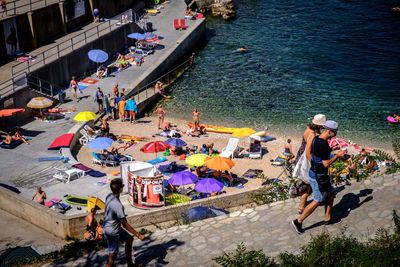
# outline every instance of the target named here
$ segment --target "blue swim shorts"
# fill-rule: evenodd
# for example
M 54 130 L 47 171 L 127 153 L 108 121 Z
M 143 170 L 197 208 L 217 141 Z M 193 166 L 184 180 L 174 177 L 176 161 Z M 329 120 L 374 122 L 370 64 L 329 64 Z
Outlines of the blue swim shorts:
M 333 188 L 331 187 L 330 191 L 328 192 L 320 192 L 316 178 L 316 174 L 311 170 L 309 172 L 309 182 L 313 192 L 313 200 L 319 203 L 320 204 L 324 204 L 327 198 L 329 192 L 331 192 L 332 192 Z
M 132 235 L 131 235 L 125 230 L 123 229 L 122 228 L 119 236 L 109 235 L 105 234 L 106 242 L 107 240 L 108 250 L 109 254 L 117 254 L 119 249 L 119 243 L 128 241 L 129 239 L 133 239 Z

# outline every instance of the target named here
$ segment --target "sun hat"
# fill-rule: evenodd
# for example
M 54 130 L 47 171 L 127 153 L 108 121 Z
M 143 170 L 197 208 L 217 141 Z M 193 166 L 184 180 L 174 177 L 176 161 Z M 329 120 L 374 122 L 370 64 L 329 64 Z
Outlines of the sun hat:
M 316 114 L 312 120 L 312 123 L 316 125 L 323 126 L 325 125 L 326 120 L 326 116 L 322 114 L 317 114 L 317 116 Z
M 325 129 L 333 131 L 338 131 L 338 123 L 332 120 L 327 120 L 324 126 Z

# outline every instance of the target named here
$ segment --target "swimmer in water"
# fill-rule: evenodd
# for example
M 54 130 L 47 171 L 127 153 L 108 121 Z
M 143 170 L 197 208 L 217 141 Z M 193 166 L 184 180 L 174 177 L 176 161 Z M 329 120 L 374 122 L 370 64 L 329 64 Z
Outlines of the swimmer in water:
M 242 46 L 236 50 L 239 52 L 246 52 L 247 50 L 248 49 L 244 46 Z

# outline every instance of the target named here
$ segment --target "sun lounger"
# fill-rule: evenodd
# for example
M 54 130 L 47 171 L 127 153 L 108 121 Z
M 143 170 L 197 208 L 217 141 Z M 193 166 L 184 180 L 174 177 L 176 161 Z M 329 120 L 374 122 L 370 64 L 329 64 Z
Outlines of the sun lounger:
M 101 159 L 101 158 L 100 154 L 96 153 L 97 152 L 92 152 L 92 163 L 102 165 L 107 165 L 115 167 L 120 164 L 119 163 L 119 162 L 114 161 L 110 160 L 105 160 Z
M 179 30 L 180 29 L 179 20 L 178 19 L 174 19 L 174 26 L 175 30 Z
M 234 153 L 237 149 L 238 147 L 239 139 L 237 138 L 230 138 L 226 147 L 222 149 L 222 152 L 220 153 L 220 157 L 232 158 L 234 157 Z
M 90 136 L 87 131 L 86 129 L 81 129 L 80 132 L 82 135 L 79 139 L 80 144 L 83 145 L 87 145 L 88 142 L 95 139 L 95 136 Z
M 259 159 L 263 158 L 262 157 L 262 147 L 260 141 L 255 140 L 250 144 L 249 157 L 249 158 L 254 159 L 258 158 Z
M 60 180 L 65 183 L 69 183 L 72 176 L 77 176 L 77 178 L 83 177 L 85 174 L 86 173 L 82 170 L 75 168 L 59 168 L 55 167 L 56 172 L 53 176 L 54 179 Z
M 181 29 L 185 30 L 187 28 L 185 19 L 180 19 L 180 25 Z

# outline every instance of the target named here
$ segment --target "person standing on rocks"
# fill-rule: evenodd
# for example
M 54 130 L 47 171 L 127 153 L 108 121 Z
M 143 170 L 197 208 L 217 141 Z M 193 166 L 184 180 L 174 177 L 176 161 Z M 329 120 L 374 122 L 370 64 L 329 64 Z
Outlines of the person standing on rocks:
M 143 241 L 145 237 L 134 229 L 127 221 L 123 206 L 119 198 L 124 186 L 122 179 L 116 178 L 111 181 L 110 186 L 112 192 L 106 198 L 106 204 L 103 227 L 105 237 L 107 242 L 109 254 L 106 267 L 113 267 L 117 256 L 119 247 L 119 242 L 125 242 L 125 253 L 127 266 L 131 267 L 135 266 L 132 260 L 132 251 L 133 235 Z
M 300 234 L 304 232 L 302 225 L 305 219 L 312 214 L 317 207 L 323 205 L 325 206 L 325 224 L 327 225 L 332 223 L 331 212 L 333 204 L 334 198 L 333 188 L 332 187 L 330 178 L 328 174 L 328 169 L 331 164 L 339 158 L 343 157 L 346 152 L 342 150 L 338 151 L 332 158 L 330 157 L 332 150 L 328 144 L 328 140 L 336 136 L 338 129 L 338 125 L 335 121 L 327 120 L 324 126 L 324 130 L 319 136 L 315 136 L 311 143 L 308 143 L 306 149 L 306 156 L 311 162 L 311 167 L 309 173 L 309 180 L 313 193 L 313 200 L 310 204 L 306 206 L 302 214 L 296 219 L 291 222 L 296 232 Z

